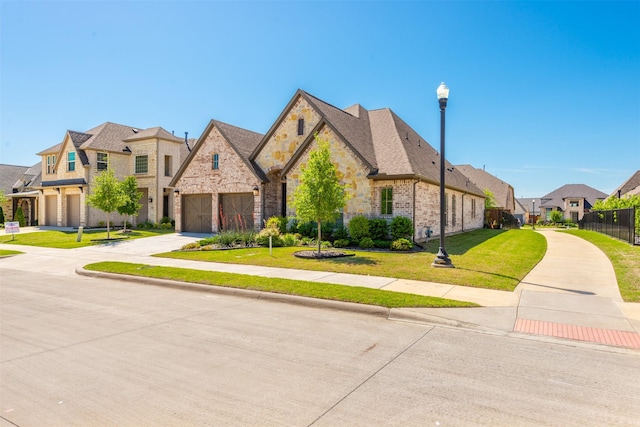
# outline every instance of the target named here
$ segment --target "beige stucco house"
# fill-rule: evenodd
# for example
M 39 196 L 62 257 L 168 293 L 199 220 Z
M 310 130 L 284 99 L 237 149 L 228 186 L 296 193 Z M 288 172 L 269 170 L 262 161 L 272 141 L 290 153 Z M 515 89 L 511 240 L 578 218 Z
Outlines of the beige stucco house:
M 540 198 L 540 217 L 547 221 L 551 219 L 551 212 L 556 211 L 562 212 L 564 220 L 570 220 L 575 223 L 582 219 L 585 213 L 590 212 L 591 208 L 598 200 L 603 200 L 607 198 L 606 194 L 589 186 L 582 184 L 567 184 Z
M 416 241 L 424 240 L 427 228 L 436 234 L 439 230 L 439 158 L 437 152 L 419 135 L 390 109 L 367 110 L 358 104 L 342 110 L 298 89 L 266 134 L 262 135 L 212 120 L 204 131 L 196 146 L 169 185 L 174 188 L 176 229 L 184 231 L 216 232 L 226 227 L 262 227 L 265 219 L 274 216 L 295 216 L 291 201 L 310 151 L 316 146 L 314 134 L 329 142 L 341 183 L 346 185 L 351 197 L 340 214 L 339 222 L 346 224 L 356 215 L 391 219 L 398 214 L 413 219 Z M 459 171 L 446 163 L 446 233 L 453 233 L 483 227 L 484 193 Z
M 62 142 L 37 154 L 42 157 L 41 168 L 42 181 L 39 208 L 40 225 L 64 226 L 71 227 L 85 226 L 94 227 L 106 223 L 106 213 L 86 205 L 86 195 L 91 193 L 91 186 L 96 175 L 108 168 L 112 168 L 119 179 L 132 175 L 137 178 L 138 190 L 144 194 L 140 200 L 142 207 L 137 217 L 133 218 L 134 224 L 149 220 L 157 224 L 163 216 L 172 216 L 174 211 L 172 192 L 168 185 L 188 153 L 188 147 L 184 140 L 159 127 L 144 129 L 108 122 L 84 132 L 66 131 Z M 121 224 L 125 218 L 113 213 L 110 220 L 116 224 Z

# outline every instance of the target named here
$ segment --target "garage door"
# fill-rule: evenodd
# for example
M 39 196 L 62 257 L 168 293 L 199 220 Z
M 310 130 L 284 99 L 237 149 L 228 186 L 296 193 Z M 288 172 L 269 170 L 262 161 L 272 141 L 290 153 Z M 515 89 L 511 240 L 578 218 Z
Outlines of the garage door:
M 57 226 L 57 196 L 53 195 L 54 196 L 45 196 L 45 225 L 50 226 Z
M 80 195 L 67 195 L 67 227 L 79 227 L 80 223 Z
M 236 193 L 232 194 L 224 194 L 220 195 L 220 223 L 222 229 L 234 229 L 238 230 L 249 229 L 253 229 L 254 225 L 253 212 L 254 214 L 254 197 L 252 193 Z
M 198 194 L 194 195 L 182 195 L 182 230 L 186 232 L 208 233 L 212 233 L 212 194 Z

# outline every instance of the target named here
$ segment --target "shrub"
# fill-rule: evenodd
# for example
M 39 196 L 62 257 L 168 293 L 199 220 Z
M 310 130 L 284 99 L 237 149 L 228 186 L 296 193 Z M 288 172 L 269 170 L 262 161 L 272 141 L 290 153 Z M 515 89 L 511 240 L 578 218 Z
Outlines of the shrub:
M 256 237 L 256 243 L 262 246 L 269 246 L 269 238 L 271 235 L 271 245 L 274 247 L 279 247 L 283 246 L 283 242 L 278 229 L 272 228 L 265 228 L 259 232 Z
M 335 248 L 342 248 L 346 247 L 350 245 L 350 241 L 347 239 L 336 239 L 333 244 Z
M 200 246 L 204 246 L 208 245 L 217 244 L 218 242 L 219 236 L 216 235 L 211 237 L 200 240 L 197 242 Z
M 374 218 L 369 220 L 369 229 L 370 237 L 374 240 L 384 240 L 388 238 L 389 230 L 389 225 L 386 219 L 382 218 Z
M 564 217 L 562 212 L 556 210 L 551 212 L 550 217 L 551 222 L 555 224 L 557 223 L 561 223 L 564 221 Z
M 366 237 L 362 239 L 361 239 L 359 243 L 359 247 L 366 249 L 372 248 L 374 247 L 374 243 L 372 239 L 370 237 Z
M 285 234 L 287 231 L 287 227 L 288 219 L 285 217 L 278 216 L 274 216 L 269 218 L 266 222 L 266 228 L 276 228 L 281 234 Z
M 374 247 L 382 249 L 389 249 L 391 245 L 392 242 L 388 240 L 374 240 Z
M 307 222 L 305 223 L 298 223 L 297 230 L 298 233 L 305 237 L 313 238 L 317 237 L 317 224 L 312 222 Z
M 407 239 L 403 238 L 401 238 L 394 240 L 391 244 L 390 249 L 393 251 L 408 251 L 412 249 L 413 245 L 411 241 Z
M 26 223 L 22 207 L 18 207 L 14 215 L 14 221 L 16 221 L 18 222 L 20 227 L 24 227 Z
M 3 223 L 5 222 L 5 218 L 3 210 L 3 209 L 0 205 L 0 223 L 4 224 Z
M 283 240 L 283 245 L 288 247 L 295 246 L 297 245 L 298 241 L 298 240 L 294 234 L 288 233 L 281 236 L 282 242 Z
M 173 229 L 174 227 L 170 222 L 168 223 L 161 223 L 160 226 L 161 229 Z
M 333 231 L 333 236 L 334 240 L 344 240 L 348 239 L 348 231 L 344 226 L 340 226 Z
M 217 237 L 217 244 L 222 247 L 233 247 L 239 239 L 238 232 L 231 230 L 224 230 L 219 233 Z
M 369 220 L 364 216 L 360 215 L 356 216 L 350 220 L 348 225 L 349 231 L 350 236 L 357 241 L 361 241 L 363 238 L 370 237 L 369 232 Z
M 193 242 L 186 244 L 181 247 L 181 250 L 196 250 L 200 249 L 201 246 L 199 242 Z
M 297 233 L 298 231 L 298 225 L 299 221 L 294 217 L 290 217 L 288 221 L 287 231 L 290 233 Z
M 161 218 L 160 223 L 161 224 L 170 224 L 172 223 L 172 219 L 170 217 L 166 216 L 165 216 Z
M 256 238 L 257 234 L 255 230 L 247 230 L 240 232 L 238 235 L 238 241 L 243 245 L 247 247 L 251 246 L 256 242 Z
M 392 219 L 390 227 L 391 229 L 391 235 L 394 241 L 401 238 L 410 238 L 413 234 L 413 225 L 412 220 L 406 217 L 401 216 L 397 216 Z

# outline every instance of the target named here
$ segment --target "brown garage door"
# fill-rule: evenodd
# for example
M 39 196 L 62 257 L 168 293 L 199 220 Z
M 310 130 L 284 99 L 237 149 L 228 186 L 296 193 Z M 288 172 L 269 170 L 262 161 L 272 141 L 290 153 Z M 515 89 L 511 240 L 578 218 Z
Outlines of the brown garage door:
M 67 227 L 79 227 L 80 223 L 80 195 L 67 195 Z
M 193 195 L 183 195 L 182 198 L 182 230 L 186 232 L 208 233 L 212 233 L 212 194 L 197 194 Z
M 45 225 L 50 226 L 57 226 L 57 196 L 53 195 L 54 196 L 45 196 Z
M 220 194 L 220 221 L 221 229 L 234 229 L 238 230 L 253 229 L 254 225 L 253 213 L 254 209 L 254 197 L 252 193 L 236 193 L 232 194 Z

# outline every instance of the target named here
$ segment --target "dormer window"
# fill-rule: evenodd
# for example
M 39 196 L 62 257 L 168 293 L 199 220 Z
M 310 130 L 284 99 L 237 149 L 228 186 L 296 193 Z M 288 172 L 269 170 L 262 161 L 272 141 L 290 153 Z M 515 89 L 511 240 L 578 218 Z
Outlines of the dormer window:
M 304 118 L 299 118 L 298 120 L 298 124 L 297 133 L 299 136 L 302 135 L 304 135 Z

